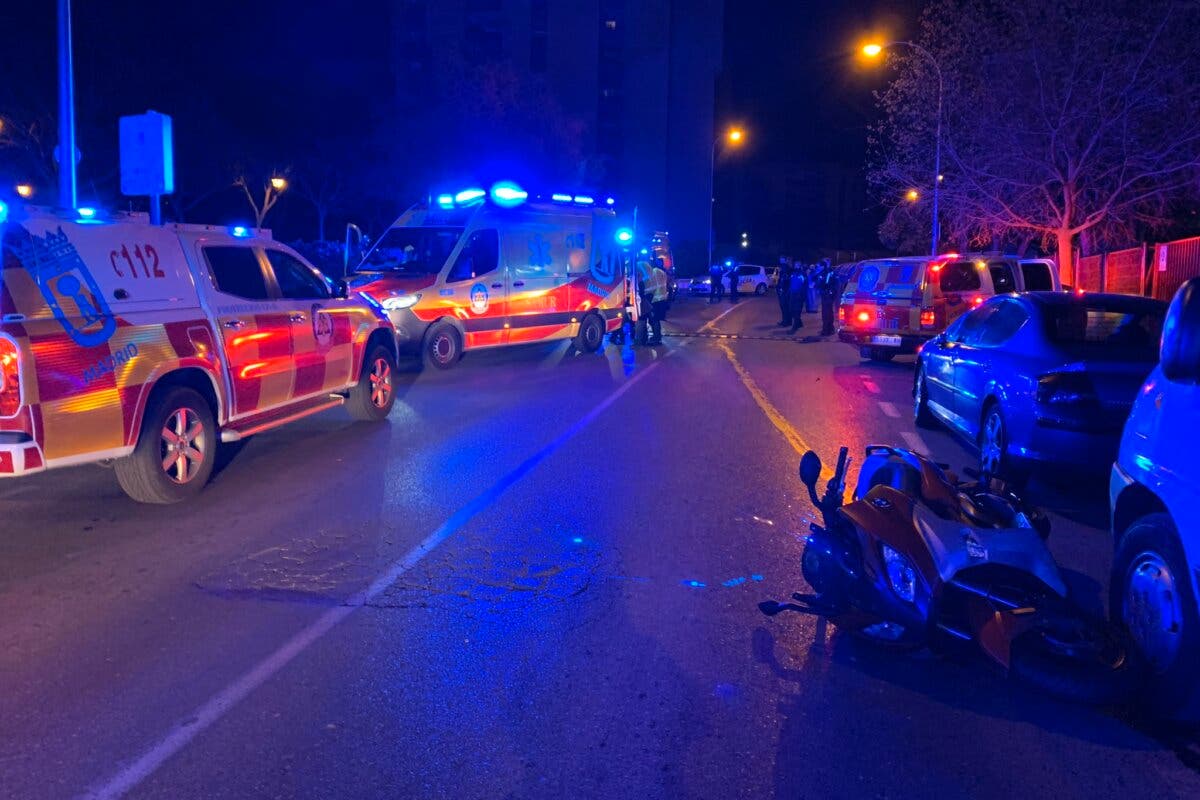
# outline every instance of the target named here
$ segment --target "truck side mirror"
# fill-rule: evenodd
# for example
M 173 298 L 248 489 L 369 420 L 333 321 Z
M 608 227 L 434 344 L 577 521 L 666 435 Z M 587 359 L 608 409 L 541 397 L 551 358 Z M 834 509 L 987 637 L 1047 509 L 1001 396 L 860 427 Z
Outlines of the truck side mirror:
M 1172 382 L 1191 383 L 1200 382 L 1200 278 L 1193 278 L 1182 285 L 1176 293 L 1167 312 L 1164 323 L 1160 353 L 1161 365 L 1164 376 Z
M 801 482 L 812 492 L 815 493 L 816 485 L 819 479 L 822 469 L 822 462 L 818 455 L 813 451 L 809 449 L 802 457 L 799 466 L 799 474 Z

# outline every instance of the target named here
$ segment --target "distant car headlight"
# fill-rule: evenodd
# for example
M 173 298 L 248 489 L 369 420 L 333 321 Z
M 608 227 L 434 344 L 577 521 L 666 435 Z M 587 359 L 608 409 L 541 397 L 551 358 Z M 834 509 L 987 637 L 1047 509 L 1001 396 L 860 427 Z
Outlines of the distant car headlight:
M 712 282 L 711 279 L 704 279 L 700 282 L 705 285 L 711 285 Z
M 401 294 L 389 297 L 383 300 L 382 307 L 387 311 L 395 311 L 410 308 L 418 302 L 421 296 L 420 294 Z
M 881 543 L 881 549 L 888 579 L 892 589 L 898 597 L 909 603 L 915 603 L 915 598 L 917 577 L 915 570 L 907 558 L 886 544 Z

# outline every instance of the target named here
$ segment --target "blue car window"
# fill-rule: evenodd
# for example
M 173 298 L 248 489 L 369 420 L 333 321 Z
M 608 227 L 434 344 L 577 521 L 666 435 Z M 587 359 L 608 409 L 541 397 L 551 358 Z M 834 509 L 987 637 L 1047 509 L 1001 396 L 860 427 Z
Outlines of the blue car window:
M 953 335 L 948 335 L 948 340 L 965 344 L 973 344 L 977 332 L 984 321 L 994 310 L 994 305 L 985 305 L 964 315 L 957 320 L 950 330 L 954 331 Z
M 983 347 L 996 347 L 1002 345 L 1008 341 L 1016 334 L 1029 318 L 1025 310 L 1018 304 L 1014 302 L 1004 302 L 995 306 L 993 312 L 984 319 L 977 329 L 974 343 Z

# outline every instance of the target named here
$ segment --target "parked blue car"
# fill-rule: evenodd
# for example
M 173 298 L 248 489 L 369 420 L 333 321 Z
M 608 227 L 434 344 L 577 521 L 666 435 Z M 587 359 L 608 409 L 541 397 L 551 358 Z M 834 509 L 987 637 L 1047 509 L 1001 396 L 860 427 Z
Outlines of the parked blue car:
M 940 421 L 979 445 L 981 470 L 1016 481 L 1023 480 L 1036 464 L 1051 464 L 1100 471 L 1110 467 L 1116 455 L 1122 428 L 1143 382 L 1157 362 L 1159 343 L 1167 305 L 1160 301 L 1128 295 L 1034 292 L 994 297 L 954 323 L 924 346 L 918 357 L 913 395 L 915 423 L 926 428 Z

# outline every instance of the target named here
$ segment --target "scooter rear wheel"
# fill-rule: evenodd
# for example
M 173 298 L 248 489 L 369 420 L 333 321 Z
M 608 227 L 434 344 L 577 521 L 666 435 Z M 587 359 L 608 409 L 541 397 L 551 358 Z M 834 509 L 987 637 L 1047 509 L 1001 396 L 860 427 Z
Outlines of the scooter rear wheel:
M 1138 670 L 1134 667 L 1133 654 L 1125 639 L 1102 621 L 1088 618 L 1080 613 L 1046 615 L 1038 624 L 1012 641 L 1010 653 L 1010 673 L 1014 679 L 1060 699 L 1083 704 L 1110 705 L 1118 703 L 1130 696 L 1136 687 Z

